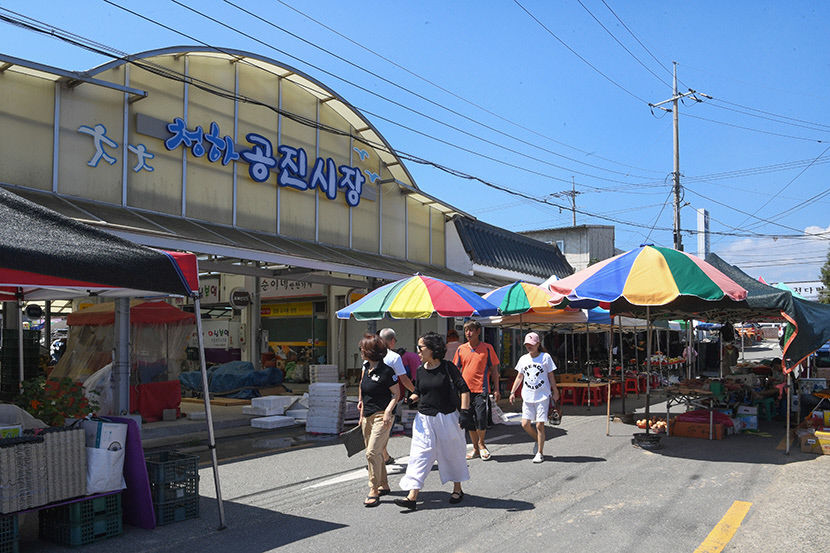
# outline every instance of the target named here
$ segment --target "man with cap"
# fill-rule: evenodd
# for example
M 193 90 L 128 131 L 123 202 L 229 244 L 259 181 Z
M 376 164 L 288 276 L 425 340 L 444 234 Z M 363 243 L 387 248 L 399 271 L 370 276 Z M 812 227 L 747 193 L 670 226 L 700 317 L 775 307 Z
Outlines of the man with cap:
M 544 461 L 543 449 L 545 440 L 545 423 L 548 419 L 548 412 L 551 395 L 555 403 L 560 397 L 553 372 L 557 369 L 549 353 L 544 351 L 539 335 L 534 332 L 530 332 L 525 336 L 524 343 L 525 347 L 528 352 L 519 359 L 516 367 L 517 375 L 512 387 L 508 402 L 513 404 L 518 388 L 522 387 L 522 428 L 534 439 L 533 454 L 533 463 L 540 463 Z

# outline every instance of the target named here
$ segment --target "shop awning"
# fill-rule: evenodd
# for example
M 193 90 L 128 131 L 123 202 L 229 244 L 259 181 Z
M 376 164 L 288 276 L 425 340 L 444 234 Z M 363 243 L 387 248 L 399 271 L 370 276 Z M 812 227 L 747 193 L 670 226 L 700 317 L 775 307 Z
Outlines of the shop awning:
M 420 263 L 403 259 L 302 240 L 191 219 L 62 196 L 49 192 L 17 187 L 9 187 L 14 193 L 66 216 L 97 227 L 117 236 L 152 247 L 175 250 L 184 250 L 226 261 L 228 266 L 235 260 L 255 261 L 272 266 L 300 268 L 320 272 L 324 282 L 326 272 L 392 281 L 419 273 L 458 283 L 475 291 L 482 293 L 502 285 L 508 281 L 486 276 L 460 273 L 438 265 Z M 271 277 L 303 280 L 302 274 L 287 274 L 275 269 Z M 331 276 L 332 283 L 337 283 L 337 276 Z

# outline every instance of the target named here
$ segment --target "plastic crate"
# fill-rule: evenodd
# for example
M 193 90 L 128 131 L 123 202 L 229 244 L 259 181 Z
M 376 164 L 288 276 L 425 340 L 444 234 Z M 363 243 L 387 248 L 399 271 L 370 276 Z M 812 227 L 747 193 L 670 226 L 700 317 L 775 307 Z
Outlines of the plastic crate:
M 158 504 L 176 500 L 191 498 L 197 496 L 199 492 L 199 476 L 197 476 L 181 480 L 161 483 L 151 482 L 150 486 L 153 503 Z
M 41 517 L 39 527 L 39 534 L 41 538 L 51 541 L 60 545 L 74 547 L 88 544 L 120 535 L 123 531 L 121 513 L 117 515 L 101 517 L 91 521 L 79 524 L 71 523 L 48 523 Z
M 157 525 L 161 526 L 190 519 L 199 517 L 199 504 L 200 500 L 199 496 L 190 498 L 154 504 L 154 507 L 156 515 Z
M 145 458 L 149 479 L 151 486 L 177 482 L 181 482 L 195 479 L 198 483 L 198 464 L 199 460 L 198 456 L 183 454 L 173 451 L 164 451 L 149 455 Z
M 11 515 L 0 515 L 0 553 L 17 553 L 19 536 L 18 531 L 18 522 L 16 513 Z
M 80 525 L 107 518 L 122 517 L 121 492 L 118 493 L 89 499 L 49 509 L 43 509 L 40 513 L 40 520 L 53 524 L 63 524 Z

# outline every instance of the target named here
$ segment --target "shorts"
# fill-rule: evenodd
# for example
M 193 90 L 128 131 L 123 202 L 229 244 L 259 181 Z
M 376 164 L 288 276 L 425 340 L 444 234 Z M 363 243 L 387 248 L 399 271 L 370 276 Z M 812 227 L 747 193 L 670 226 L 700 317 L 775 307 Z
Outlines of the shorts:
M 470 404 L 474 419 L 476 430 L 485 430 L 488 425 L 488 416 L 489 412 L 488 405 L 488 395 L 483 393 L 471 393 Z
M 523 401 L 522 408 L 522 419 L 528 420 L 534 423 L 542 422 L 543 423 L 547 422 L 548 418 L 548 413 L 550 402 L 549 398 L 538 402 L 529 402 Z

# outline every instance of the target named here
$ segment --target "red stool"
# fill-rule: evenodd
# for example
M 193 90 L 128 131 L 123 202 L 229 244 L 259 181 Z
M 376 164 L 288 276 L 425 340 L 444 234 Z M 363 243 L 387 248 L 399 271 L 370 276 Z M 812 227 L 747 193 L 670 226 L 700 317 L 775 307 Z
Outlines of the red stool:
M 560 392 L 560 399 L 562 405 L 578 405 L 577 400 L 576 393 L 576 389 L 572 387 L 561 387 Z
M 637 377 L 625 377 L 625 385 L 624 390 L 625 394 L 631 393 L 635 393 L 639 396 L 639 383 Z
M 611 381 L 610 384 L 611 397 L 614 398 L 622 397 L 623 393 L 623 383 L 619 381 Z

